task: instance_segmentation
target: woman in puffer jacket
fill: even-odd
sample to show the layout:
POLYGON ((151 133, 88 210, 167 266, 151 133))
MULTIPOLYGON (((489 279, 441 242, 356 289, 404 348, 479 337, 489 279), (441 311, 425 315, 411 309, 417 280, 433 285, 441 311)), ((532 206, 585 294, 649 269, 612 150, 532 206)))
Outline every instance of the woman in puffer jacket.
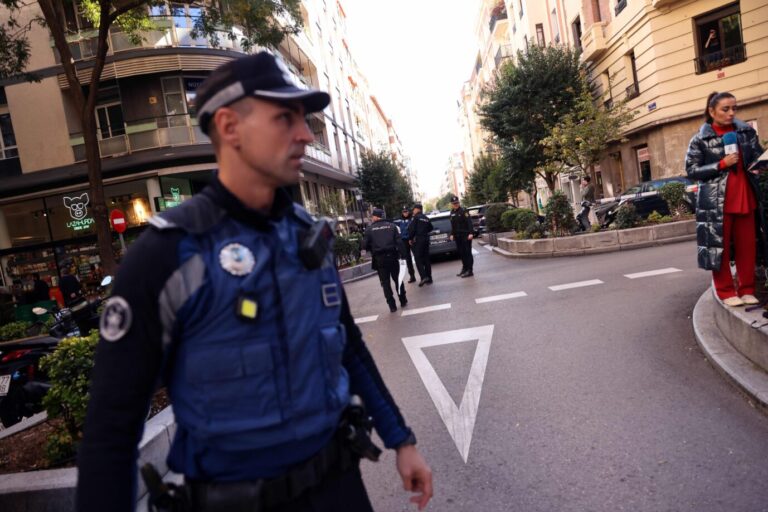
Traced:
POLYGON ((757 217, 760 197, 757 176, 747 170, 762 153, 755 129, 735 118, 737 108, 736 99, 730 92, 711 93, 708 98, 705 113, 706 121, 690 142, 686 157, 686 170, 689 178, 700 181, 696 207, 698 262, 700 268, 713 271, 713 281, 716 294, 727 306, 736 306, 758 304, 755 294, 756 238, 761 221, 757 217), (731 248, 734 254, 738 279, 738 288, 734 284, 730 270, 731 248), (733 141, 727 149, 724 141, 733 141), (727 134, 732 131, 736 137, 727 134))

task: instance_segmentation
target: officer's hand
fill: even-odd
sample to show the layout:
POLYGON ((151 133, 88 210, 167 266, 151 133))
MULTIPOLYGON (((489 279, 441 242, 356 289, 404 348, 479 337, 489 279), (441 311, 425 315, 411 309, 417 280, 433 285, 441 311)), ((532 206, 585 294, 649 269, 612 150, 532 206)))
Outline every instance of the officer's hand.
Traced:
POLYGON ((407 445, 397 449, 397 458, 396 463, 397 469, 403 481, 404 490, 419 493, 421 494, 410 498, 410 502, 418 504, 418 509, 423 510, 426 506, 433 495, 432 480, 432 471, 414 445, 407 445))
POLYGON ((469 234, 468 236, 468 240, 470 241, 473 240, 473 234, 469 234))

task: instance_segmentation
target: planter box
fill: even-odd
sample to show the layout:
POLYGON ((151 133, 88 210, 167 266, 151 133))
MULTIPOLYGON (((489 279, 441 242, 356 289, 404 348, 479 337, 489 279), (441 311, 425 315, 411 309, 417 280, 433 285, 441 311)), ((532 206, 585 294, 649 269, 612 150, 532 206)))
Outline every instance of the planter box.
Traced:
POLYGON ((584 235, 583 238, 586 249, 593 249, 611 247, 619 244, 619 236, 617 231, 605 231, 607 232, 602 232, 584 235))
POLYGON ((761 329, 752 328, 749 324, 753 321, 763 322, 762 317, 757 313, 747 313, 744 308, 728 308, 715 296, 714 315, 716 325, 726 339, 734 348, 762 370, 768 372, 768 335, 761 329))
POLYGON ((366 262, 352 267, 341 269, 339 271, 340 278, 342 283, 375 274, 375 272, 371 268, 371 260, 366 262))
POLYGON ((695 223, 690 221, 681 221, 653 226, 654 236, 655 234, 654 240, 660 240, 679 237, 695 233, 695 223))
POLYGON ((653 239, 653 232, 651 227, 642 227, 638 228, 634 228, 622 230, 617 230, 619 244, 624 245, 639 244, 645 242, 651 242, 653 239))

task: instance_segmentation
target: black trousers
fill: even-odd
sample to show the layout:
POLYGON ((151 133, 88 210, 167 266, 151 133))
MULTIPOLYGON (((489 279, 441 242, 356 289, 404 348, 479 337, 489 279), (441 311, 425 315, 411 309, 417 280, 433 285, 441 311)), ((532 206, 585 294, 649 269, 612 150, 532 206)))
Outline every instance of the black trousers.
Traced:
POLYGON ((431 264, 429 254, 429 237, 416 237, 412 248, 418 271, 421 279, 431 279, 431 264))
POLYGON ((373 508, 368 497, 367 492, 363 483, 359 467, 355 467, 344 474, 328 478, 321 486, 291 502, 275 508, 269 508, 263 512, 337 512, 341 511, 358 512, 373 512, 373 508))
POLYGON ((414 265, 412 259, 412 248, 408 240, 402 240, 405 247, 406 253, 406 262, 410 278, 415 278, 415 274, 414 265))
POLYGON ((400 265, 398 259, 376 257, 377 271, 384 294, 388 305, 396 305, 393 294, 391 284, 393 280, 401 302, 405 301, 406 297, 404 282, 398 291, 398 281, 400 265))
POLYGON ((468 240, 468 234, 458 234, 455 238, 458 252, 462 262, 462 272, 472 272, 474 259, 472 253, 472 240, 468 240))

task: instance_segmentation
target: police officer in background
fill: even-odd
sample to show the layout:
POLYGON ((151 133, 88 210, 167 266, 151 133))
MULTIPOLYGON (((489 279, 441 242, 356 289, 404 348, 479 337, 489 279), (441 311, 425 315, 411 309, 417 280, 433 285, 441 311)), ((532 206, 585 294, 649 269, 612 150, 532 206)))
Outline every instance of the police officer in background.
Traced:
POLYGON ((431 471, 415 447, 415 439, 384 384, 350 312, 330 250, 333 233, 326 221, 316 222, 282 187, 298 184, 305 147, 314 139, 304 117, 329 105, 329 94, 295 86, 284 64, 266 51, 228 62, 213 72, 198 88, 196 99, 199 126, 211 139, 220 170, 204 191, 156 218, 127 252, 102 318, 84 434, 78 457, 79 475, 76 502, 78 511, 133 512, 136 499, 137 449, 151 397, 159 378, 167 386, 177 426, 167 459, 169 469, 184 476, 184 488, 171 492, 156 482, 149 486, 154 503, 172 499, 179 508, 164 507, 160 510, 221 511, 372 511, 358 466, 361 454, 375 459, 378 454, 365 435, 368 413, 385 445, 397 451, 397 468, 406 489, 419 493, 411 499, 423 510, 432 495, 431 471), (368 411, 363 414, 357 400, 349 407, 351 395, 361 396, 368 411))
POLYGON ((405 257, 404 244, 397 227, 394 223, 386 221, 384 210, 376 207, 372 212, 373 223, 367 228, 364 240, 365 249, 373 255, 373 265, 378 274, 390 312, 396 312, 397 308, 392 291, 390 280, 394 281, 399 298, 401 307, 407 306, 407 301, 404 283, 399 284, 399 259, 405 257))
POLYGON ((393 221, 395 225, 399 228, 405 252, 404 255, 410 277, 407 283, 412 283, 416 281, 414 268, 411 256, 412 252, 411 246, 408 240, 408 228, 412 221, 410 211, 407 206, 403 206, 400 219, 393 221))
POLYGON ((451 206, 452 210, 450 215, 451 229, 450 239, 455 240, 458 252, 462 261, 462 270, 456 275, 462 278, 473 276, 473 265, 472 244, 474 229, 472 221, 468 212, 460 206, 460 202, 458 196, 451 196, 451 206))
POLYGON ((429 234, 434 228, 429 218, 421 212, 423 208, 420 203, 416 203, 413 208, 414 215, 408 231, 409 244, 411 244, 418 271, 421 279, 418 285, 420 287, 426 284, 432 284, 431 267, 429 252, 430 239, 429 234))

